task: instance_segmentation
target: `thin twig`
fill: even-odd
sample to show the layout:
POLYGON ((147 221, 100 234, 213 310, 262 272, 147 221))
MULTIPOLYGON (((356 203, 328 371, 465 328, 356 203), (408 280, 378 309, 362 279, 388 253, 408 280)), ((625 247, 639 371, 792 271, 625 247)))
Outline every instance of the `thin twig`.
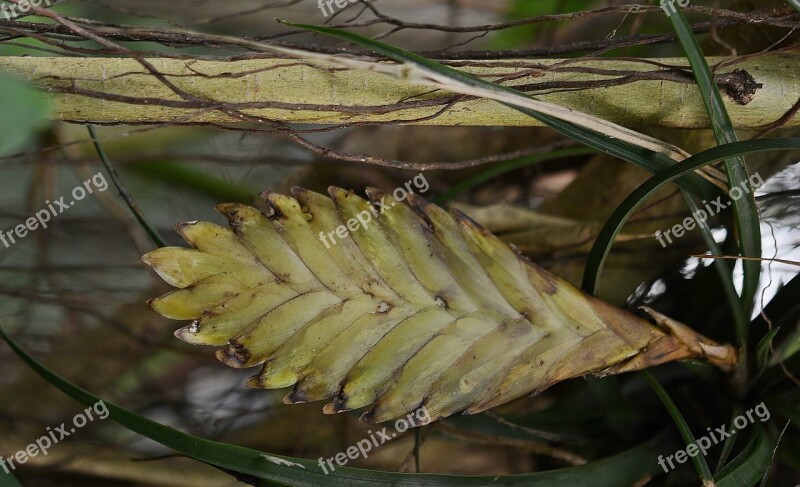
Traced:
POLYGON ((166 248, 167 244, 163 239, 158 232, 147 220, 145 216, 134 202, 132 197, 125 187, 117 172, 111 164, 104 149, 97 140, 94 128, 90 125, 86 125, 95 148, 103 164, 116 187, 120 195, 132 212, 136 219, 147 233, 156 246, 166 248))

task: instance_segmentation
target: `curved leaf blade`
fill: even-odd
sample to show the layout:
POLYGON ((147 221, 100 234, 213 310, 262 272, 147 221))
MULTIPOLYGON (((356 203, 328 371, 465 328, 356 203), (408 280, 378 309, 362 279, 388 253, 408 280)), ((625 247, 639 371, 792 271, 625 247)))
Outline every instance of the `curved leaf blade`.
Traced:
MULTIPOLYGON (((505 476, 469 477, 432 474, 414 474, 371 471, 346 467, 340 467, 326 475, 315 461, 265 453, 255 450, 196 437, 160 424, 110 402, 104 401, 110 413, 109 419, 126 428, 194 459, 237 475, 240 480, 253 482, 259 479, 297 487, 316 487, 320 485, 330 485, 334 487, 370 487, 381 485, 404 487, 425 486, 431 487, 490 486, 548 487, 554 485, 569 485, 577 487, 617 487, 621 480, 631 485, 644 478, 658 474, 660 468, 653 459, 674 447, 668 435, 662 434, 642 444, 614 456, 584 465, 539 473, 505 476)), ((23 362, 49 383, 70 397, 87 406, 97 403, 100 398, 62 378, 22 350, 0 327, 0 336, 23 362)))
POLYGON ((768 472, 773 459, 773 453, 777 445, 777 440, 770 437, 763 427, 759 426, 749 440, 743 451, 724 467, 718 474, 717 487, 752 487, 758 484, 768 472))
POLYGON ((6 473, 4 469, 0 469, 0 485, 7 487, 22 487, 22 485, 15 477, 12 473, 6 473))
MULTIPOLYGON (((680 8, 676 7, 674 13, 669 16, 679 40, 686 53, 711 122, 712 129, 719 144, 738 142, 738 138, 710 68, 694 35, 680 8)), ((753 193, 747 190, 743 198, 733 198, 733 205, 741 255, 754 258, 761 258, 761 236, 759 216, 753 193)), ((750 313, 760 281, 761 263, 756 260, 747 260, 742 261, 744 280, 741 299, 741 307, 746 315, 750 313)), ((733 188, 747 188, 749 173, 745 162, 742 156, 735 156, 725 159, 725 163, 729 186, 733 188)), ((741 320, 738 320, 737 332, 741 340, 746 341, 748 329, 741 320)))
POLYGON ((582 285, 582 289, 591 294, 596 290, 603 265, 615 238, 621 230, 625 223, 643 202, 666 184, 698 168, 730 157, 759 152, 782 150, 800 150, 800 138, 784 138, 782 139, 756 140, 726 144, 699 153, 652 177, 629 195, 611 215, 600 232, 590 252, 582 285))

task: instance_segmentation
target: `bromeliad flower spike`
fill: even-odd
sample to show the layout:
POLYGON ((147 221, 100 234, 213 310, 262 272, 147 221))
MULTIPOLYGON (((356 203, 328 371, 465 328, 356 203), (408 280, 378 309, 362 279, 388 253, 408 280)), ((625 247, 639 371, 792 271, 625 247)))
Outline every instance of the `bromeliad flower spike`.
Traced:
POLYGON ((475 414, 530 393, 538 393, 557 382, 591 373, 610 374, 642 369, 673 360, 701 358, 728 370, 735 364, 735 351, 730 345, 720 345, 649 309, 657 325, 586 295, 539 267, 458 211, 449 212, 412 194, 405 203, 368 188, 369 201, 333 186, 329 197, 296 187, 292 196, 265 193, 269 214, 242 204, 221 204, 216 209, 229 219, 230 229, 203 221, 180 224, 177 230, 193 248, 161 248, 142 257, 166 282, 179 289, 149 301, 152 308, 166 318, 194 321, 174 334, 189 344, 220 346, 216 357, 233 368, 264 367, 248 383, 251 387, 271 389, 293 387, 284 402, 293 403, 333 399, 322 411, 330 413, 369 407, 361 419, 372 423, 393 419, 424 406, 433 420, 460 412, 475 414), (319 237, 356 220, 343 237, 330 244, 319 237))

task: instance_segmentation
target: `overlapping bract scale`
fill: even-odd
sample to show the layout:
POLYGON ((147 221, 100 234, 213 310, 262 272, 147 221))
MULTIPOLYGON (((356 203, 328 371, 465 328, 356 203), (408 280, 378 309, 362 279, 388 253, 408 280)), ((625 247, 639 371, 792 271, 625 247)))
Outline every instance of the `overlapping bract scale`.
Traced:
POLYGON ((229 220, 230 229, 206 222, 191 222, 177 226, 180 233, 193 248, 161 248, 142 257, 175 291, 151 300, 152 308, 167 318, 193 321, 175 334, 187 343, 219 346, 217 358, 235 368, 263 367, 248 383, 252 388, 292 388, 285 401, 291 403, 330 399, 323 412, 329 413, 366 408, 363 419, 375 423, 399 417, 424 405, 434 420, 459 412, 477 413, 532 392, 538 392, 559 381, 599 371, 613 373, 650 366, 671 359, 707 357, 719 365, 730 366, 732 352, 664 318, 660 329, 633 315, 593 299, 540 268, 462 214, 443 210, 412 193, 404 203, 373 189, 367 190, 369 201, 343 189, 331 187, 329 197, 300 188, 293 189, 293 197, 266 193, 267 214, 244 204, 221 204, 216 209, 229 220))

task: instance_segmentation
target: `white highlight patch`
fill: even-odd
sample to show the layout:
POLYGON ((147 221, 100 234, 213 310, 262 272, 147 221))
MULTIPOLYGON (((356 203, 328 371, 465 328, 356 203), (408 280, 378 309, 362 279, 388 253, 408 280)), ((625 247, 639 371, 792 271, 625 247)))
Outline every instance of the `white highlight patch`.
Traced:
POLYGON ((305 466, 301 464, 293 462, 280 458, 264 454, 259 455, 264 458, 268 461, 274 464, 282 466, 295 467, 299 467, 305 470, 305 466))

